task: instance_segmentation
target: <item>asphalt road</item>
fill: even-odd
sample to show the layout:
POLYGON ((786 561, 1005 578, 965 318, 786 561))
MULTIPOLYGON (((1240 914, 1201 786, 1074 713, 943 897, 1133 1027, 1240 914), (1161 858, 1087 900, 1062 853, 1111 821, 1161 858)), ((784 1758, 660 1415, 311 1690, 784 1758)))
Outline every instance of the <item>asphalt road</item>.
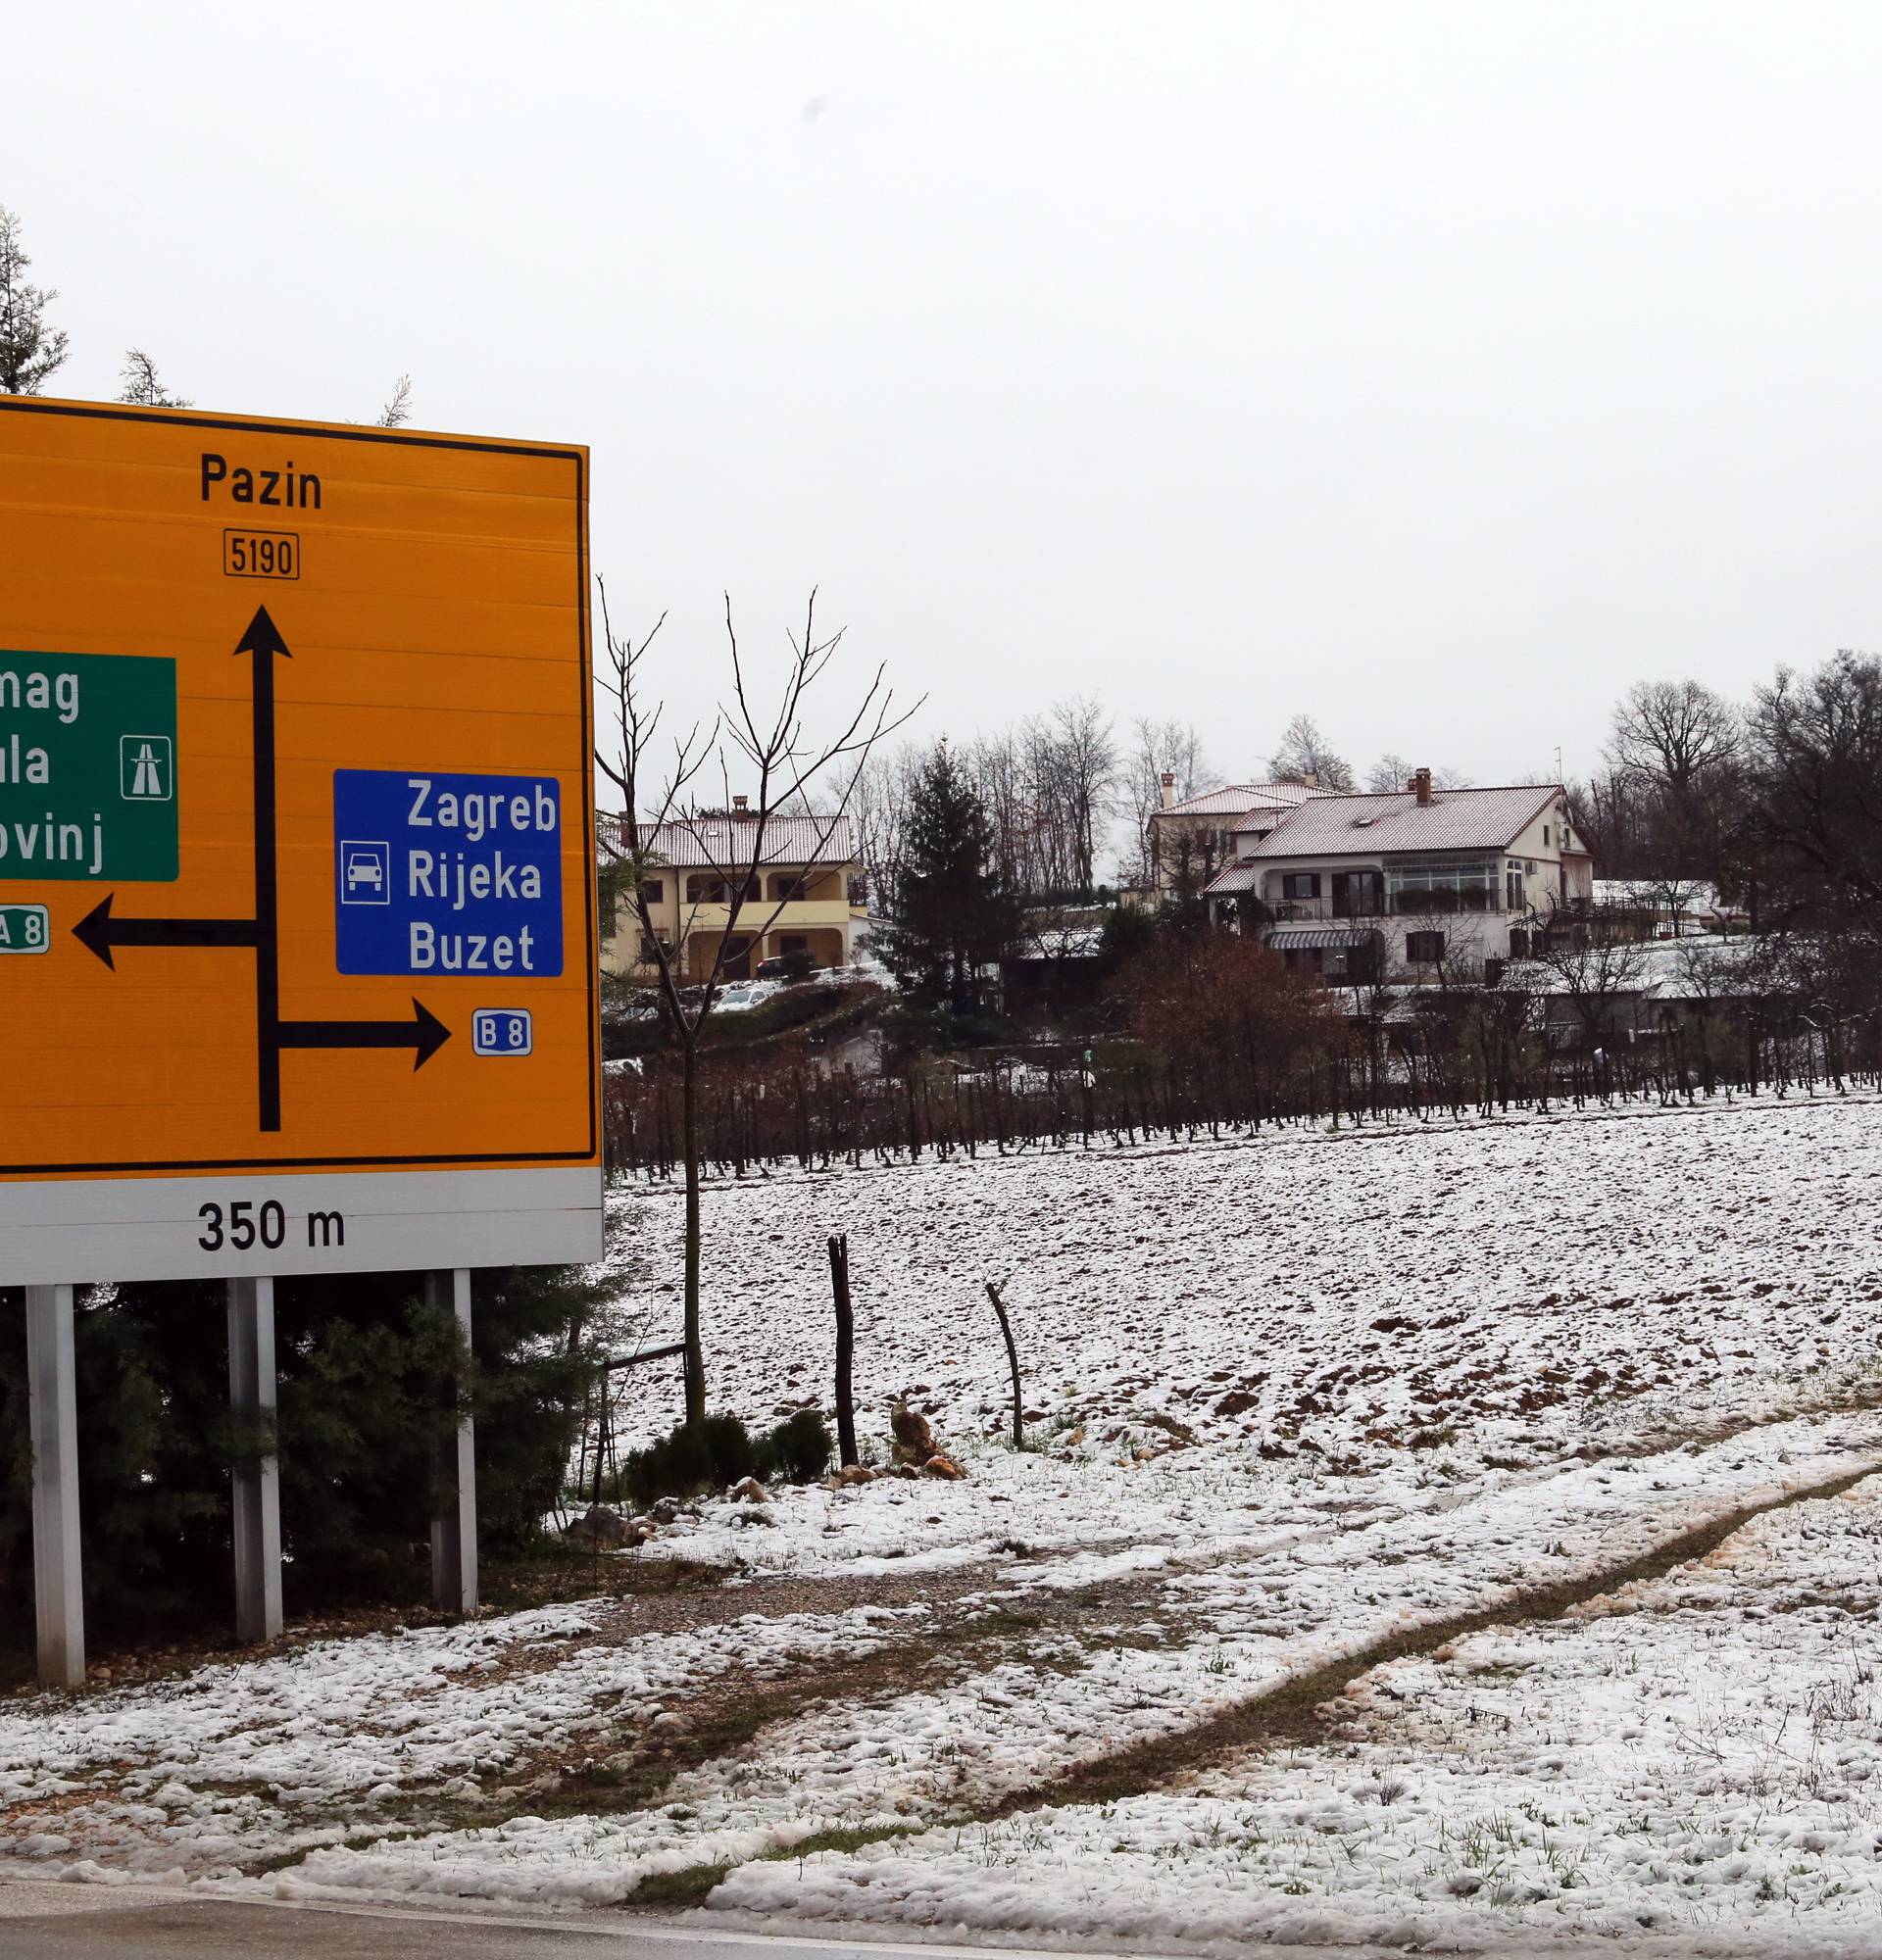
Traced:
POLYGON ((110 1887, 35 1881, 0 1882, 0 1960, 143 1960, 149 1956, 239 1956, 241 1960, 886 1960, 894 1954, 940 1960, 971 1950, 711 1933, 613 1914, 565 1918, 219 1900, 142 1886, 110 1887))

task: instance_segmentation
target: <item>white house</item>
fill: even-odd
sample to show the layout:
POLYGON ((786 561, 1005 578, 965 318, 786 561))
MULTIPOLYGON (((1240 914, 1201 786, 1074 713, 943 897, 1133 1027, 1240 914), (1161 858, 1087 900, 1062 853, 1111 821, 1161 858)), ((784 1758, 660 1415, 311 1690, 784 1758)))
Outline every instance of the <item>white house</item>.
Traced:
POLYGON ((1311 796, 1270 825, 1262 818, 1234 830, 1231 862, 1208 884, 1205 895, 1214 915, 1262 938, 1291 963, 1338 980, 1480 980, 1500 972, 1500 962, 1527 956, 1538 921, 1585 911, 1592 897, 1592 858, 1573 830, 1562 786, 1534 784, 1479 789, 1436 790, 1422 768, 1402 793, 1311 796))

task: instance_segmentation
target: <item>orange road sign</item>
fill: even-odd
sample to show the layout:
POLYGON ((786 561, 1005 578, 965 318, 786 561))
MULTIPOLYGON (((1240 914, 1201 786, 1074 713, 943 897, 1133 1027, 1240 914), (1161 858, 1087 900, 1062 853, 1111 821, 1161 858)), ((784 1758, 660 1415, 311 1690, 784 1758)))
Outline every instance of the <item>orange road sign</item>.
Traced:
POLYGON ((561 1261, 600 1255, 601 1181, 584 448, 0 397, 0 1283, 561 1261))

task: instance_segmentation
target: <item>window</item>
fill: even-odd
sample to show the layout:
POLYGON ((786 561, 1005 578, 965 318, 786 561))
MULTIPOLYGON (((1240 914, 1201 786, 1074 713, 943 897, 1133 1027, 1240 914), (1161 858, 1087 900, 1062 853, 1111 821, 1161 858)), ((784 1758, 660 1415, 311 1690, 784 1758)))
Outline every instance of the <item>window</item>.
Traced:
POLYGON ((1309 900, 1319 897, 1319 878, 1317 873, 1312 872, 1283 873, 1282 882, 1283 897, 1292 900, 1309 900))
POLYGON ((1399 914, 1461 910, 1487 911, 1496 909, 1495 860, 1463 859, 1407 859, 1387 867, 1392 911, 1399 914))
POLYGON ((1530 956, 1530 934, 1526 929, 1512 928, 1510 935, 1510 956, 1513 959, 1527 959, 1530 956))
POLYGON ((1500 957, 1486 956, 1484 963, 1484 981, 1486 986, 1493 988, 1498 986, 1503 978, 1506 967, 1506 961, 1500 957))
POLYGON ((1524 884, 1522 872, 1516 868, 1506 872, 1506 890, 1507 909, 1519 912, 1524 908, 1524 884))
POLYGON ((642 878, 638 888, 641 896, 649 906, 661 905, 664 900, 664 880, 642 878))
POLYGON ((1545 849, 1550 847, 1551 838, 1550 835, 1550 825, 1544 824, 1542 831, 1542 841, 1545 849))
POLYGON ((1444 956, 1446 936, 1442 931, 1422 930, 1409 933, 1406 937, 1406 956, 1409 963, 1420 964, 1441 962, 1444 956))
MULTIPOLYGON (((710 874, 693 874, 687 879, 686 898, 688 904, 728 905, 734 903, 733 895, 739 888, 738 881, 728 881, 710 874)), ((760 880, 754 876, 745 887, 745 898, 756 903, 761 897, 760 880)))

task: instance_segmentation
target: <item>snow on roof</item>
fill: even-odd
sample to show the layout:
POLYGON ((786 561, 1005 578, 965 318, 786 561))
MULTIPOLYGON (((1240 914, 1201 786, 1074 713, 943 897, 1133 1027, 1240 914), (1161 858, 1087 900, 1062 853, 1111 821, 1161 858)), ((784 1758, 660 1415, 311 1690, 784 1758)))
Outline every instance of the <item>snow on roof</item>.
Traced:
POLYGON ((1531 784, 1496 788, 1435 791, 1429 804, 1420 805, 1412 792, 1314 796, 1289 814, 1266 839, 1253 845, 1245 855, 1257 858, 1467 850, 1502 850, 1514 841, 1542 809, 1564 793, 1559 785, 1531 784))
MULTIPOLYGON (((676 868, 733 868, 751 863, 758 818, 749 814, 714 813, 643 826, 642 839, 650 860, 676 868)), ((848 816, 772 815, 766 822, 761 862, 767 865, 844 864, 854 861, 855 850, 848 816)), ((605 830, 604 844, 618 840, 620 817, 607 814, 601 820, 605 830)))
MULTIPOLYGON (((1765 993, 1770 983, 1748 970, 1756 943, 1748 938, 1706 937, 1626 945, 1588 954, 1583 984, 1587 991, 1661 1000, 1733 998, 1765 993), (1602 974, 1598 963, 1606 957, 1607 971, 1602 974)), ((1502 985, 1509 991, 1546 996, 1572 994, 1571 974, 1576 956, 1571 954, 1554 964, 1534 959, 1509 961, 1504 972, 1502 985)))
POLYGON ((1329 794, 1296 782, 1270 781, 1251 784, 1231 785, 1198 795, 1152 812, 1152 817, 1181 815, 1241 815, 1256 808, 1289 809, 1309 800, 1329 794))
POLYGON ((1104 929, 1102 924, 1077 924, 1073 925, 1051 925, 1020 934, 1010 958, 1015 961, 1070 959, 1097 957, 1103 951, 1104 929))
POLYGON ((1226 867, 1205 889, 1204 896, 1222 896, 1250 891, 1257 888, 1262 874, 1258 867, 1239 864, 1226 867))

